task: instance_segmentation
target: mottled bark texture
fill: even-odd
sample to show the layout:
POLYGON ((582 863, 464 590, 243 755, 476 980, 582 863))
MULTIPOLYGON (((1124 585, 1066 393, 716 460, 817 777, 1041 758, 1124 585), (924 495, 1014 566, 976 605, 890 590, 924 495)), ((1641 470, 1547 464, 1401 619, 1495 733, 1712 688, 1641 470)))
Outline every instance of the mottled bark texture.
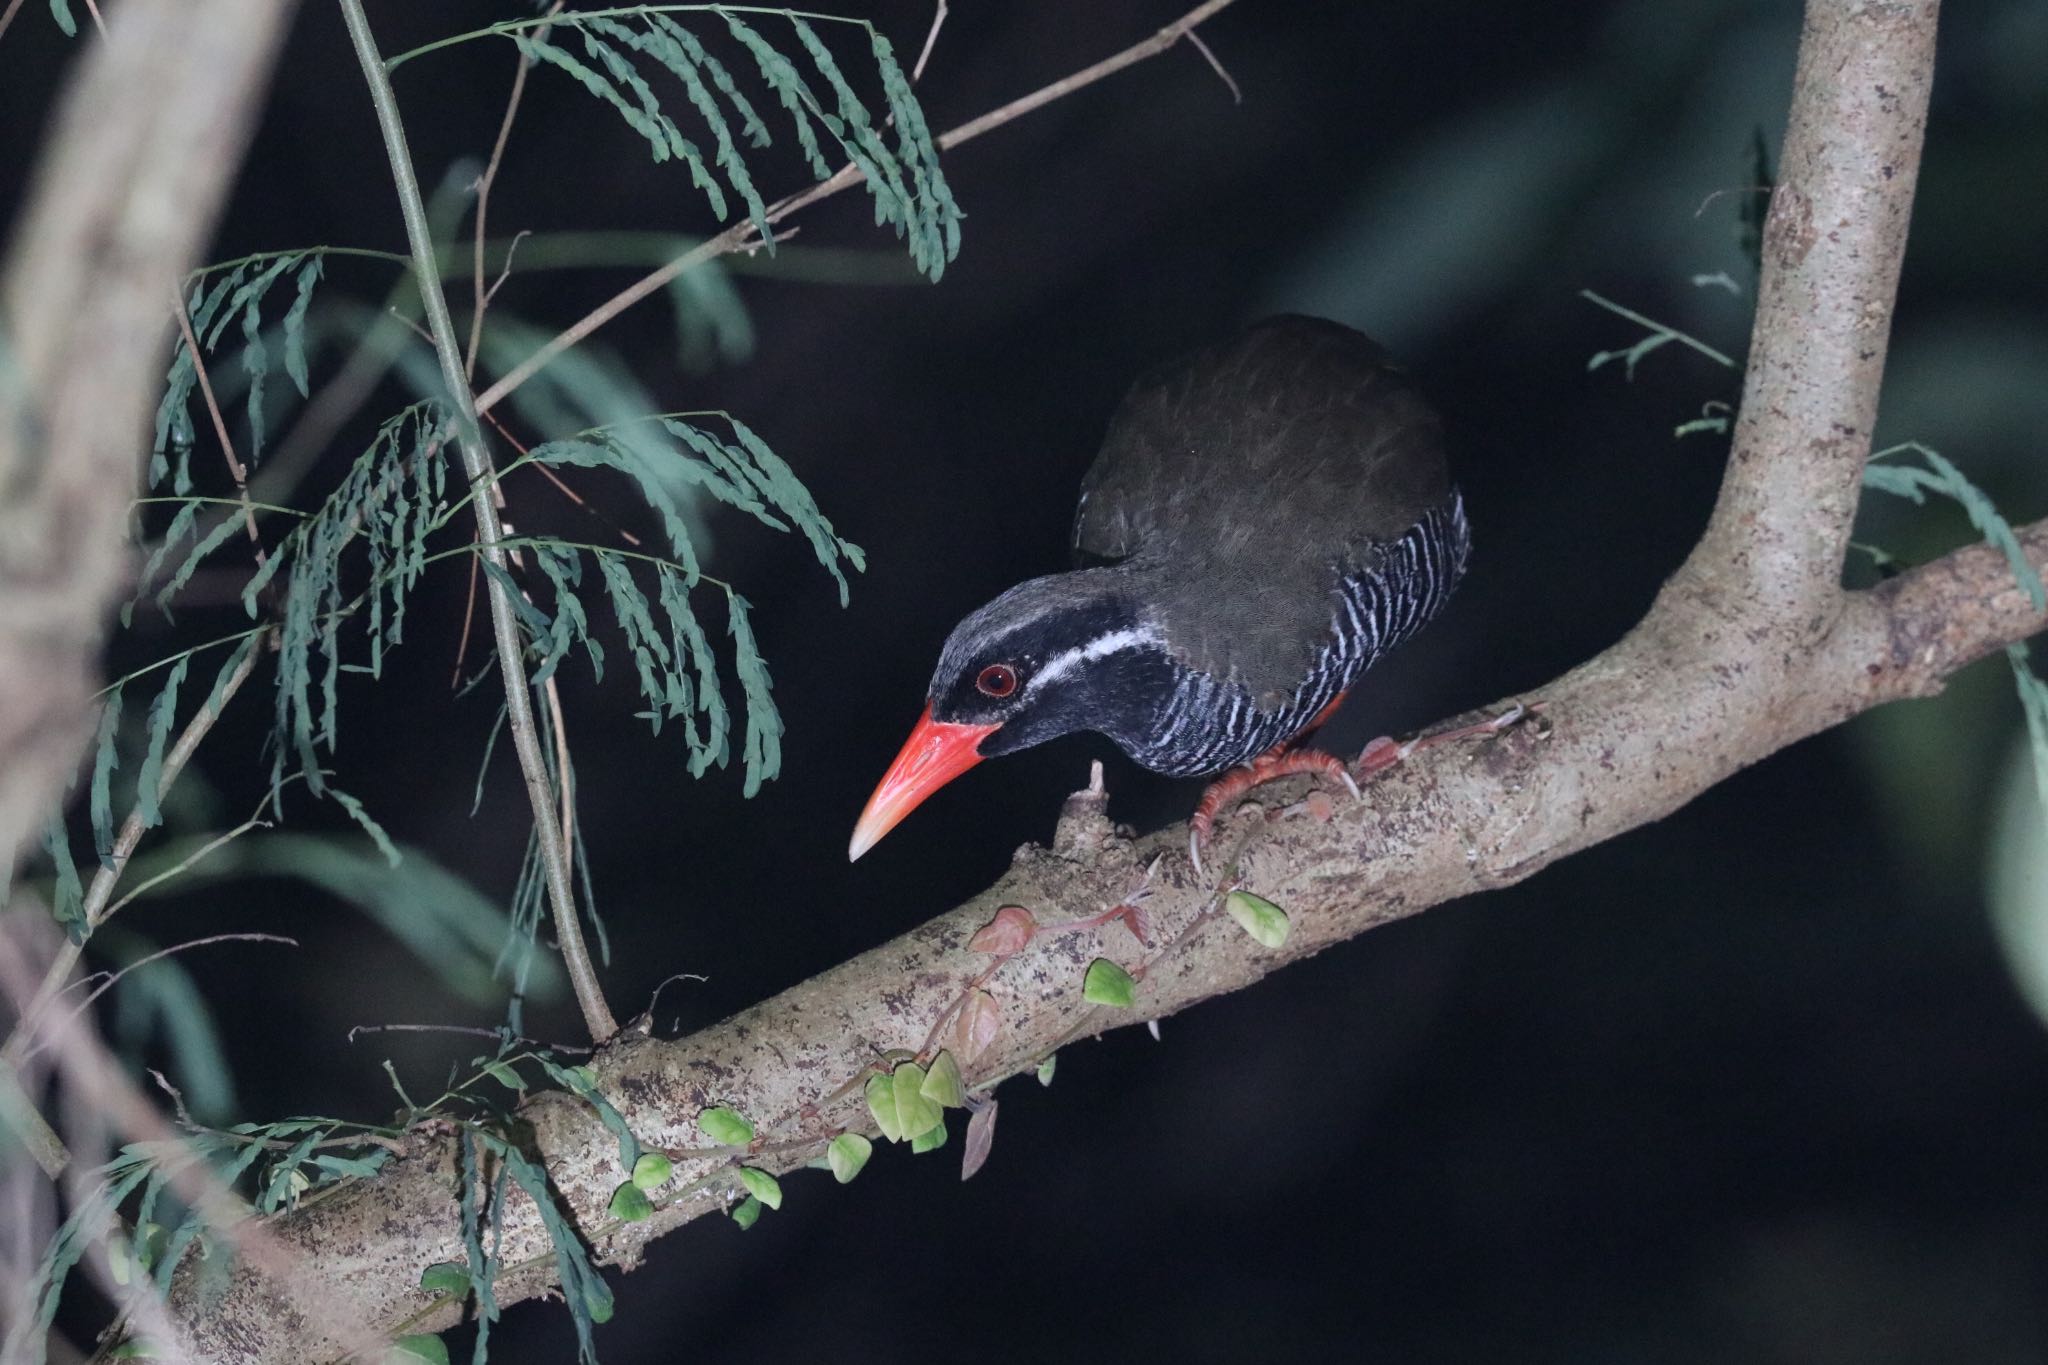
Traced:
POLYGON ((106 620, 131 571, 125 522, 142 473, 148 417, 160 390, 171 330, 170 302, 205 242, 253 127, 255 108, 274 58, 291 0, 126 0, 113 8, 108 38, 80 36, 87 47, 59 108, 0 283, 0 873, 6 870, 54 804, 85 743, 106 620))
MULTIPOLYGON (((1318 815, 1245 809, 1219 831, 1211 861, 1290 913, 1294 932, 1282 950, 1261 949, 1216 909, 1218 893, 1193 881, 1182 827, 1128 840, 1103 821, 1099 798, 1075 798, 1051 849, 1027 848, 988 892, 895 941, 697 1035, 666 1042, 628 1033, 594 1059, 603 1089, 648 1144, 674 1149, 708 1146, 693 1120, 709 1104, 749 1115, 768 1147, 748 1159, 773 1171, 799 1166, 840 1128, 874 1131, 855 1082, 882 1049, 917 1049, 993 959, 964 945, 1005 904, 1024 905, 1049 924, 1114 906, 1155 855, 1164 855, 1147 908, 1157 949, 1145 950, 1121 924, 1041 938, 985 981, 1002 1017, 995 1042, 964 1066, 971 1088, 1027 1068, 1065 1040, 1177 1011, 1386 921, 1529 876, 1558 858, 1663 816, 1738 769, 1878 703, 1936 693, 1949 672, 2044 625, 1996 552, 1971 547, 1869 592, 1844 593, 1839 576, 1873 418, 1919 156, 1932 61, 1936 0, 1884 4, 1815 0, 1809 5, 1782 168, 1766 231, 1764 276, 1745 392, 1724 487, 1707 535, 1640 625, 1607 652, 1539 689, 1540 714, 1490 740, 1426 751, 1372 784, 1365 802, 1318 815), (1111 1011, 1082 1000, 1083 969, 1107 955, 1141 976, 1137 1008, 1111 1011)), ((330 1296, 363 1321, 391 1325, 425 1307, 416 1279, 428 1263, 461 1259, 451 1133, 429 1128, 383 1173, 272 1222, 279 1239, 304 1253, 290 1282, 244 1269, 223 1299, 204 1304, 183 1284, 175 1306, 220 1359, 278 1361, 332 1353, 290 1305, 306 1296, 330 1296)), ((647 1242, 720 1205, 726 1181, 629 1226, 606 1218, 607 1199, 624 1178, 615 1141, 583 1103, 557 1093, 522 1105, 531 1151, 545 1160, 561 1202, 605 1259, 631 1266, 647 1242)), ((530 1204, 514 1196, 506 1261, 528 1263, 497 1286, 501 1304, 543 1292, 554 1280, 548 1243, 530 1204)), ((2048 565, 2048 522, 2023 533, 2032 562, 2048 565)), ((674 1189, 725 1167, 701 1158, 680 1163, 674 1189)), ((458 1310, 443 1306, 410 1330, 449 1325, 458 1310)))

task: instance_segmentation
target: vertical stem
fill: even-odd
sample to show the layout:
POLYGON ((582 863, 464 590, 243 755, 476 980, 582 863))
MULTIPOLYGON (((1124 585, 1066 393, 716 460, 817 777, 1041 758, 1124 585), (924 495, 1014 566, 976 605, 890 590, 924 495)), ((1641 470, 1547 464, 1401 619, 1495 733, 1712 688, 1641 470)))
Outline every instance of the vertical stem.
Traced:
MULTIPOLYGON (((476 494, 471 500, 483 554, 496 568, 507 570, 501 523, 488 491, 495 474, 478 425, 476 407, 438 273, 436 257, 395 97, 360 0, 339 0, 372 99, 393 176, 428 325, 455 417, 456 439, 466 473, 476 494)), ((502 575, 490 575, 487 586, 495 644, 506 691, 509 726, 530 799, 556 934, 571 982, 594 1042, 603 1043, 619 1029, 605 1002, 581 934, 566 854, 522 662, 523 648, 510 595, 502 575)))

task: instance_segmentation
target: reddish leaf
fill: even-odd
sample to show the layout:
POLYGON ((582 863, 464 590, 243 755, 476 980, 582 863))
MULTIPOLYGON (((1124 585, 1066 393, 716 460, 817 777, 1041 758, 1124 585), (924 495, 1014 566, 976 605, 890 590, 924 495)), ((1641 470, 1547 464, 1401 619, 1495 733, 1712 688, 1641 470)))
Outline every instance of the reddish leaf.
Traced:
POLYGON ((970 951, 1005 957, 1018 953, 1027 946, 1038 931, 1037 922, 1030 912, 1021 906, 1003 906, 993 919, 976 933, 967 944, 970 951))
POLYGON ((1150 930, 1149 914, 1142 905, 1134 901, 1121 905, 1119 918, 1142 946, 1149 948, 1153 945, 1150 930))
POLYGON ((971 1065, 997 1038, 1001 1025, 1000 1007, 989 991, 973 990, 960 1009, 953 1028, 953 1051, 958 1059, 971 1065))
POLYGON ((962 1181, 970 1179, 983 1167, 990 1153, 997 1113, 997 1103, 992 1097, 985 1106, 973 1113, 967 1129, 962 1164, 962 1181))

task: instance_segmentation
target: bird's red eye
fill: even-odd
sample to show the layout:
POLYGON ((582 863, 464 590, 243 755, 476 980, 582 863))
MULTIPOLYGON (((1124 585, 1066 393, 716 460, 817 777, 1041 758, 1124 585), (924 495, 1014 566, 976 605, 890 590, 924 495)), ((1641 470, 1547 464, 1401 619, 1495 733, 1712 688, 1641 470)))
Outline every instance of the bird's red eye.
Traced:
POLYGON ((1005 664, 993 664, 982 669, 976 680, 977 689, 985 695, 998 699, 1007 698, 1016 691, 1018 680, 1014 668, 1005 664))

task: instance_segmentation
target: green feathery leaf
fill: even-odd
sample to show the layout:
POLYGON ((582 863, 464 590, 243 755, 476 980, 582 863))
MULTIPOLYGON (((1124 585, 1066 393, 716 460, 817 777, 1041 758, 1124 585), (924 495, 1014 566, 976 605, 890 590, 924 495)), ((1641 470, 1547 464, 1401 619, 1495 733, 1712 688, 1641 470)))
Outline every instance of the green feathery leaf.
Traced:
POLYGON ((96 852, 102 866, 111 868, 114 837, 111 804, 111 774, 118 766, 117 740, 123 693, 122 686, 116 685, 106 695, 97 733, 89 792, 89 808, 96 852))
POLYGON ((178 690, 188 671, 190 654, 178 658, 149 709, 147 723, 147 749, 137 777, 136 806, 144 830, 153 829, 163 822, 159 801, 166 752, 170 742, 170 731, 175 720, 178 690))

